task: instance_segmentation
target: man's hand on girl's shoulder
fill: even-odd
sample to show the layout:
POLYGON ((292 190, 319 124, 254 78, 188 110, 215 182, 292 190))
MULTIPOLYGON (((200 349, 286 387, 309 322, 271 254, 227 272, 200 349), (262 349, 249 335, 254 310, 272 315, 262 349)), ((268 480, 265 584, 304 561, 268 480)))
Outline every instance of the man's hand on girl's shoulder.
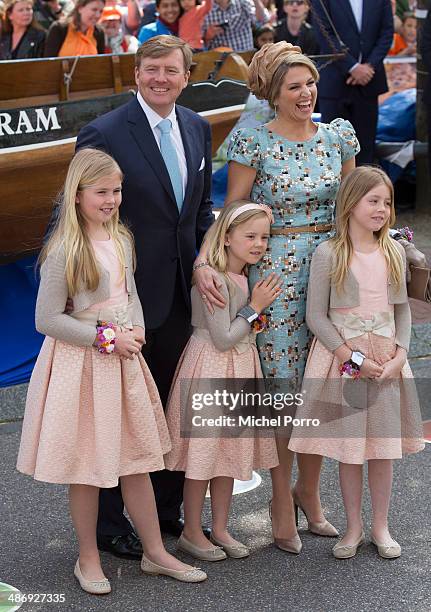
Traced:
POLYGON ((220 289, 222 285, 216 271, 208 265, 200 267, 193 272, 193 284, 195 284, 209 312, 212 314, 214 313, 214 307, 224 308, 226 305, 226 301, 219 289, 220 289))

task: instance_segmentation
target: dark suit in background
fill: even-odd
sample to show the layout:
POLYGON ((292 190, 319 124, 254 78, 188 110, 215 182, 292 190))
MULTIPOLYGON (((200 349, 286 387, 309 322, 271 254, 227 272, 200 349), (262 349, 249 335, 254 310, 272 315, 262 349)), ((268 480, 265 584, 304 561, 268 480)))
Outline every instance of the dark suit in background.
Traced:
POLYGON ((393 35, 393 18, 390 0, 363 0, 361 29, 359 29, 349 0, 312 0, 312 9, 315 15, 314 20, 315 32, 320 44, 320 53, 324 54, 342 50, 339 43, 321 5, 323 3, 343 43, 349 49, 344 59, 335 61, 322 70, 318 87, 320 108, 323 122, 329 122, 338 117, 348 119, 354 127, 361 146, 361 151, 356 158, 357 164, 372 163, 374 158, 374 145, 378 114, 378 95, 387 91, 387 84, 383 61, 392 43, 393 35), (349 71, 356 63, 369 64, 374 68, 375 74, 367 85, 347 85, 346 81, 350 75, 349 71), (332 41, 333 46, 329 43, 328 38, 332 41))
MULTIPOLYGON (((81 130, 78 136, 77 148, 92 147, 104 150, 114 157, 124 173, 123 192, 120 216, 129 226, 135 237, 137 264, 135 276, 138 293, 143 307, 146 325, 146 343, 143 348, 143 353, 157 385, 164 407, 177 363, 191 332, 190 293, 193 263, 205 233, 214 220, 211 210, 210 192, 211 184, 211 135, 209 123, 188 109, 176 105, 176 112, 184 148, 187 166, 187 182, 182 209, 179 213, 168 172, 148 120, 136 97, 127 104, 95 120, 81 130)), ((174 520, 180 517, 184 472, 170 472, 166 471, 151 473, 160 520, 174 520)), ((133 529, 123 514, 123 504, 120 488, 100 490, 98 533, 102 535, 125 535, 133 529)))
POLYGON ((426 108, 427 113, 428 145, 428 160, 430 176, 431 176, 431 6, 430 6, 425 20, 422 25, 420 43, 420 52, 424 63, 428 72, 428 76, 423 93, 423 98, 426 108))

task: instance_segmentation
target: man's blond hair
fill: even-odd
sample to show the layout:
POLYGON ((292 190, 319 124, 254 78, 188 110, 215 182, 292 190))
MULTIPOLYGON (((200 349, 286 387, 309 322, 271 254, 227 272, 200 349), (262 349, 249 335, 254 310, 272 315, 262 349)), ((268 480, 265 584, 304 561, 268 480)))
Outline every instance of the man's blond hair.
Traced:
POLYGON ((186 74, 189 71, 192 63, 193 52, 189 45, 178 37, 170 35, 159 35, 148 40, 138 48, 135 58, 135 64, 136 68, 139 68, 142 60, 147 57, 158 58, 168 55, 174 50, 178 49, 182 52, 184 63, 184 70, 186 74))

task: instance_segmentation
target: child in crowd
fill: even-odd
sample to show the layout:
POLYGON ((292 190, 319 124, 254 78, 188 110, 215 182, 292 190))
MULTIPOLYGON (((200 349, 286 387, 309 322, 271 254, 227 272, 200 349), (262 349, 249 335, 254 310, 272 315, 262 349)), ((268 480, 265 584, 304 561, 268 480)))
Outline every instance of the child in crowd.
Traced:
POLYGON ((415 15, 412 13, 405 13, 402 19, 402 24, 399 33, 395 33, 393 39, 393 43, 388 55, 400 57, 407 56, 415 56, 417 51, 417 21, 415 15))
POLYGON ((318 428, 295 427, 288 447, 295 452, 322 455, 336 459, 339 463, 340 484, 347 517, 347 532, 332 550, 337 560, 353 557, 364 540, 362 516, 362 495, 363 463, 368 462, 368 479, 373 512, 370 539, 383 559, 399 557, 402 551, 399 545, 391 536, 387 525, 393 473, 392 461, 408 453, 416 453, 424 448, 420 409, 411 370, 407 361, 411 328, 411 318, 406 286, 406 261, 403 247, 390 237, 389 230, 395 219, 393 186, 386 174, 378 168, 364 166, 356 169, 343 181, 337 196, 335 237, 319 245, 313 255, 308 290, 306 321, 315 336, 308 359, 304 378, 305 401, 296 414, 296 418, 315 418, 321 422, 318 428))
POLYGON ((105 6, 102 13, 99 23, 105 34, 105 53, 111 53, 118 54, 128 52, 136 52, 139 45, 137 38, 123 33, 122 28, 122 13, 114 6, 105 6))
POLYGON ((74 573, 83 590, 93 594, 110 593, 111 587, 101 568, 96 539, 99 488, 116 487, 120 478, 125 504, 141 539, 144 551, 141 566, 144 573, 168 575, 185 582, 198 582, 207 578, 205 573, 181 562, 166 552, 161 538, 152 484, 148 472, 164 469, 163 456, 171 447, 165 419, 155 383, 140 352, 145 339, 144 319, 133 276, 134 256, 132 236, 119 220, 122 174, 116 162, 104 152, 84 148, 75 155, 68 170, 57 224, 41 254, 41 280, 36 307, 36 328, 46 336, 29 384, 17 469, 39 480, 69 485, 70 510, 79 545, 79 554, 74 573), (72 312, 64 314, 68 297, 74 302, 72 312))
POLYGON ((211 266, 218 274, 221 292, 226 302, 225 308, 218 308, 211 314, 206 306, 207 296, 199 293, 196 287, 191 288, 193 334, 180 360, 168 402, 167 419, 172 441, 172 450, 165 458, 167 469, 185 471, 184 502, 184 530, 177 544, 177 548, 201 560, 218 561, 229 557, 240 558, 248 556, 249 549, 230 535, 227 528, 234 479, 247 480, 251 478, 253 468, 269 469, 279 464, 276 443, 271 433, 268 437, 261 436, 235 437, 195 436, 196 430, 191 431, 191 437, 182 437, 183 425, 189 406, 188 400, 194 393, 208 389, 208 379, 254 379, 262 376, 252 323, 261 320, 257 317, 281 292, 279 277, 273 274, 255 284, 250 301, 247 279, 247 265, 257 263, 265 254, 273 215, 268 207, 247 201, 238 201, 225 207, 208 233, 205 241, 208 263, 198 264, 211 266), (212 513, 212 533, 210 542, 203 533, 201 526, 201 514, 209 480, 210 484, 212 513))
POLYGON ((267 24, 256 28, 253 31, 254 48, 257 50, 261 49, 264 45, 270 43, 274 43, 275 35, 275 30, 271 25, 267 24))
POLYGON ((181 7, 183 12, 179 20, 179 32, 178 36, 190 45, 191 48, 196 51, 201 51, 204 47, 204 43, 202 33, 202 25, 205 17, 210 11, 212 7, 212 0, 185 0, 180 0, 181 7))

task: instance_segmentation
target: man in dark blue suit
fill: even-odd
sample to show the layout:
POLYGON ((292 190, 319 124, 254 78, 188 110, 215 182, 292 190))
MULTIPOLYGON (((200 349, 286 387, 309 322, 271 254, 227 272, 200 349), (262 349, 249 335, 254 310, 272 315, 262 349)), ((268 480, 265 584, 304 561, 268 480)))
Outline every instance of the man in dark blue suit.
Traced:
MULTIPOLYGON (((102 149, 114 157, 124 172, 123 197, 119 215, 127 222, 135 237, 137 264, 135 278, 146 321, 146 343, 143 348, 143 354, 155 380, 164 406, 166 402, 177 363, 191 332, 190 293, 193 263, 205 233, 214 220, 210 198, 211 180, 211 135, 209 123, 190 110, 176 105, 176 100, 188 82, 192 53, 187 44, 175 37, 158 35, 141 46, 136 54, 135 75, 138 93, 131 102, 95 120, 83 128, 78 135, 77 148, 91 147, 102 149)), ((140 544, 124 514, 120 487, 101 490, 99 508, 98 547, 117 555, 135 558, 142 554, 140 544)), ((179 535, 181 530, 180 513, 184 473, 164 471, 151 474, 162 531, 179 535)))
POLYGON ((361 151, 356 158, 357 165, 372 163, 374 158, 374 145, 378 114, 378 95, 387 91, 387 84, 383 61, 392 43, 393 35, 393 18, 390 0, 312 0, 315 28, 320 44, 320 52, 324 54, 343 51, 343 43, 347 49, 347 53, 343 59, 335 61, 322 69, 319 85, 319 103, 323 122, 329 122, 338 117, 348 119, 353 124, 361 146, 361 151))

